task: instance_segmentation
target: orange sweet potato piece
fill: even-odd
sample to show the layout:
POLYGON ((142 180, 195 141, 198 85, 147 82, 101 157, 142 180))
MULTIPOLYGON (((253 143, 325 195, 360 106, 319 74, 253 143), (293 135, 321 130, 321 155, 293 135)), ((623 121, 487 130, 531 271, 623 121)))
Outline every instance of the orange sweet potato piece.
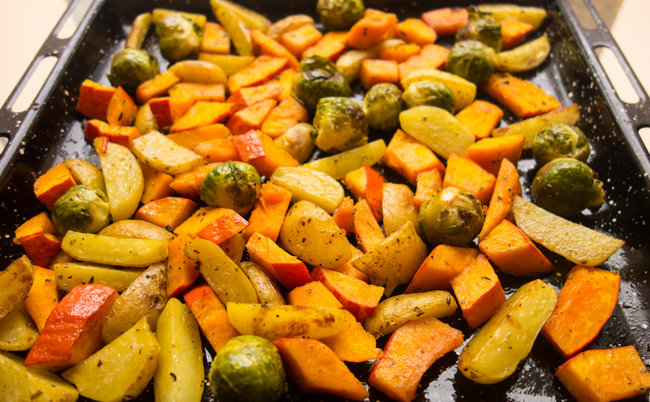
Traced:
POLYGON ((525 139, 524 135, 514 135, 492 138, 486 138, 476 142, 468 147, 465 153, 465 157, 475 162, 485 170, 494 175, 497 175, 503 159, 507 159, 515 165, 519 162, 523 148, 525 139))
POLYGON ((193 105, 189 111, 172 125, 170 130, 172 133, 177 132, 181 132, 195 129, 202 126, 212 125, 219 122, 227 117, 231 114, 232 104, 228 103, 208 102, 199 101, 193 105))
POLYGON ((479 254, 463 272, 451 279, 451 284, 463 314, 470 328, 474 329, 488 320, 499 308, 506 300, 500 281, 497 275, 487 259, 484 255, 479 254))
POLYGON ((382 159, 383 163, 399 173, 407 179, 412 184, 417 184, 417 178, 420 173, 436 169, 441 173, 444 174, 446 170, 443 164, 431 150, 419 141, 398 129, 389 144, 382 159))
POLYGON ((229 340, 241 334, 233 327, 228 318, 227 312, 226 308, 209 286, 207 283, 201 283, 193 288, 184 295, 184 299, 186 303, 195 317, 205 337, 216 352, 229 340))
POLYGON ((168 247, 169 253, 167 267, 167 293, 168 297, 174 297, 180 295, 188 288, 193 285, 199 276, 199 270, 197 270, 195 262, 187 257, 184 252, 184 248, 193 238, 188 234, 180 234, 171 241, 168 247))
POLYGON ((169 97, 161 97, 152 99, 148 102, 149 106, 158 126, 163 128, 171 126, 174 122, 172 114, 172 109, 170 99, 169 97))
POLYGON ((558 300, 555 309, 543 327, 541 333, 552 346, 566 359, 581 351, 598 335, 616 307, 620 286, 620 277, 618 273, 591 267, 575 266, 567 275, 566 281, 558 296, 558 300))
POLYGON ((326 58, 333 62, 334 62, 348 49, 346 44, 348 36, 348 32, 328 32, 314 45, 303 52, 302 59, 315 55, 318 55, 326 58))
POLYGON ((404 293, 411 293, 424 292, 434 290, 446 290, 451 289, 451 280, 463 272, 479 256, 479 251, 472 248, 460 247, 456 247, 445 245, 437 245, 421 265, 406 289, 404 293))
POLYGON ((415 205, 418 209, 427 201, 432 197, 439 188, 442 188, 442 176, 437 168, 424 172, 418 174, 416 181, 416 192, 414 198, 415 205))
POLYGON ((379 59, 388 60, 393 60, 399 63, 403 63, 411 57, 417 55, 421 52, 421 48, 419 45, 412 43, 408 43, 406 44, 402 44, 395 47, 384 49, 379 53, 379 59))
POLYGON ((144 205, 155 200, 171 196, 175 192, 169 185, 174 181, 174 177, 163 172, 157 170, 146 165, 142 164, 141 167, 144 179, 144 190, 141 201, 144 205))
POLYGON ((141 135, 135 127, 130 127, 114 126, 99 120, 89 120, 84 130, 84 135, 89 142, 93 143, 96 138, 101 137, 106 137, 110 142, 118 144, 128 148, 130 148, 133 140, 141 135))
POLYGON ((107 118, 107 113, 109 105, 117 89, 99 84, 87 79, 82 84, 80 89, 78 101, 76 109, 82 114, 88 118, 104 120, 107 118))
POLYGON ((477 140, 485 138, 489 136, 494 128, 498 125, 503 116, 503 112, 499 107, 487 102, 479 100, 475 100, 475 101, 456 115, 456 119, 462 124, 469 128, 477 140))
POLYGON ((344 264, 338 267, 332 269, 332 270, 352 277, 360 280, 364 282, 369 283, 369 276, 355 268, 350 263, 355 259, 363 255, 363 252, 351 245, 352 259, 344 264))
POLYGON ((334 335, 320 340, 333 351, 340 360, 348 362, 355 362, 359 363, 379 358, 383 355, 383 351, 376 346, 376 340, 374 336, 366 331, 362 325, 355 318, 353 314, 346 310, 344 312, 344 319, 341 331, 334 335))
POLYGON ((116 126, 129 126, 133 125, 138 111, 138 107, 128 94, 120 86, 115 92, 109 103, 106 114, 106 119, 109 124, 116 126))
POLYGON ((556 98, 547 94, 541 89, 529 81, 517 78, 507 73, 495 73, 480 87, 493 98, 510 110, 516 116, 520 118, 527 118, 553 111, 563 106, 556 98))
POLYGON ((212 22, 207 22, 203 31, 203 37, 201 43, 201 52, 213 54, 223 54, 225 55, 230 54, 230 37, 225 29, 219 24, 212 22))
POLYGON ((338 309, 342 309, 344 307, 331 292, 318 280, 315 280, 304 285, 295 288, 287 293, 287 300, 289 304, 300 306, 321 307, 338 309))
POLYGON ((164 95, 175 85, 182 81, 182 79, 171 71, 167 71, 149 80, 146 81, 136 88, 136 100, 141 104, 147 103, 150 99, 164 95))
MULTIPOLYGON (((242 160, 233 143, 233 136, 228 136, 228 137, 211 140, 200 143, 194 148, 194 152, 203 156, 208 162, 212 163, 217 162, 238 161, 242 160)), ((200 183, 199 188, 200 190, 200 183)))
POLYGON ((443 184, 443 188, 451 187, 455 187, 473 194, 483 205, 487 204, 492 194, 496 180, 495 176, 486 171, 477 164, 469 159, 452 153, 447 161, 447 170, 444 177, 443 184))
POLYGON ((304 51, 317 43, 323 36, 313 25, 308 24, 296 29, 282 34, 279 39, 280 43, 296 57, 301 57, 304 51))
POLYGON ((501 21, 502 47, 503 50, 511 49, 523 43, 529 34, 534 30, 533 25, 515 18, 508 18, 501 21))
POLYGON ((290 128, 300 122, 307 122, 309 118, 307 109, 293 97, 290 96, 281 101, 271 112, 265 120, 261 127, 261 131, 274 139, 282 135, 290 128))
POLYGON ((161 227, 174 229, 191 216, 194 211, 198 209, 198 205, 190 199, 178 197, 167 197, 155 200, 148 203, 139 208, 134 217, 136 219, 149 222, 161 227))
POLYGON ((232 113, 234 114, 240 111, 256 104, 270 99, 277 100, 282 93, 283 89, 278 80, 272 80, 264 84, 240 89, 231 95, 227 100, 228 103, 232 103, 233 105, 232 113))
POLYGON ((374 215, 368 203, 365 199, 361 199, 354 205, 353 217, 354 231, 358 246, 365 253, 371 250, 385 240, 385 236, 374 215))
POLYGON ((218 245, 222 244, 243 230, 248 224, 246 220, 234 211, 226 209, 224 213, 197 232, 198 237, 212 242, 218 245))
POLYGON ((170 98, 191 98, 196 101, 219 102, 225 102, 225 88, 223 84, 195 83, 180 83, 177 84, 169 90, 169 94, 170 98))
POLYGON ((414 71, 426 68, 438 69, 444 66, 448 57, 449 51, 447 48, 433 44, 422 46, 421 52, 417 55, 413 56, 404 62, 400 63, 398 66, 400 80, 405 78, 414 71))
POLYGON ((176 176, 170 185, 170 186, 175 192, 184 197, 196 200, 200 199, 200 190, 202 183, 205 178, 214 167, 216 167, 217 163, 211 163, 211 164, 199 167, 189 172, 176 176))
POLYGON ((234 93, 241 88, 249 87, 261 84, 267 81, 287 67, 289 61, 285 58, 280 58, 268 56, 259 56, 252 63, 233 75, 230 76, 228 80, 228 87, 230 94, 234 93))
POLYGON ((332 216, 335 222, 339 228, 345 230, 346 234, 354 233, 353 215, 354 207, 354 202, 351 197, 346 197, 338 208, 332 216))
POLYGON ((268 99, 241 110, 231 116, 226 125, 235 136, 246 133, 252 130, 256 130, 260 128, 273 109, 277 105, 277 101, 272 99, 268 99))
POLYGON ((522 192, 521 185, 519 181, 519 176, 516 167, 508 159, 504 159, 501 163, 501 167, 497 176, 494 191, 490 201, 489 208, 485 216, 484 224, 482 229, 478 236, 480 242, 493 228, 511 215, 513 199, 515 195, 521 196, 522 192))
POLYGON ((362 199, 366 200, 375 218, 379 222, 382 218, 382 205, 384 178, 378 171, 370 167, 363 167, 346 174, 345 179, 345 183, 348 189, 358 200, 362 199))
POLYGON ((199 127, 195 129, 177 133, 172 133, 167 135, 167 138, 173 141, 179 145, 189 149, 193 149, 200 143, 208 141, 227 137, 231 135, 230 131, 224 124, 213 124, 210 125, 199 127))
POLYGON ((299 163, 287 152, 279 148, 272 139, 262 132, 252 130, 245 134, 233 137, 233 143, 243 161, 248 163, 255 167, 259 174, 269 178, 278 167, 293 166, 298 166, 299 163))
POLYGON ((421 379, 424 374, 436 360, 462 345, 463 341, 462 332, 434 318, 424 318, 417 320, 410 321, 398 328, 391 336, 384 350, 384 355, 375 365, 369 378, 368 383, 392 399, 403 402, 411 402, 414 398, 421 379))
POLYGON ((275 242, 259 233, 256 233, 251 236, 246 245, 246 248, 252 261, 260 265, 264 268, 279 282, 287 289, 291 290, 312 281, 311 277, 308 270, 302 261, 280 248, 275 242))
POLYGON ((24 223, 16 229, 15 234, 14 243, 22 246, 30 259, 38 266, 48 266, 59 251, 61 242, 58 237, 58 233, 51 220, 46 212, 42 212, 24 223))
POLYGON ((80 363, 101 348, 104 344, 101 334, 102 325, 118 295, 114 289, 101 284, 88 284, 75 287, 59 302, 47 319, 45 325, 35 343, 27 355, 24 364, 35 368, 58 371, 66 369, 80 363))
POLYGON ((397 24, 395 32, 396 37, 409 43, 413 43, 422 46, 434 43, 437 38, 436 32, 428 25, 420 19, 409 18, 401 23, 397 24))
POLYGON ((26 299, 22 303, 25 308, 34 321, 39 331, 43 330, 47 319, 58 303, 60 299, 60 295, 56 283, 54 271, 50 269, 34 266, 34 277, 32 286, 26 299))
MULTIPOLYGON (((34 184, 34 191, 37 198, 51 211, 54 203, 70 189, 76 185, 76 183, 69 169, 62 163, 60 163, 37 178, 34 184)), ((41 265, 48 265, 46 264, 38 264, 41 265)))
POLYGON ((392 38, 394 35, 395 26, 397 22, 397 18, 395 14, 387 13, 372 9, 366 9, 364 17, 353 25, 349 32, 347 40, 347 46, 359 49, 368 49, 386 39, 392 38))
POLYGON ((297 75, 297 71, 294 69, 286 69, 277 76, 279 85, 282 87, 282 93, 278 96, 278 100, 281 101, 287 98, 292 96, 292 84, 293 80, 297 75))
POLYGON ((269 182, 263 184, 258 198, 249 219, 249 224, 244 231, 244 236, 247 241, 256 232, 260 233, 274 241, 277 241, 278 236, 292 197, 292 193, 284 188, 269 182))
POLYGON ((346 365, 338 358, 334 352, 318 340, 290 338, 282 338, 273 342, 279 351, 288 377, 302 393, 331 394, 344 398, 361 401, 369 397, 369 393, 358 379, 350 371, 346 365))
POLYGON ((362 61, 362 64, 360 72, 360 80, 364 89, 368 90, 377 83, 388 83, 397 84, 399 80, 399 76, 397 66, 397 62, 392 60, 374 60, 368 59, 362 61))
POLYGON ((290 67, 294 68, 298 68, 299 62, 293 54, 282 45, 275 40, 267 36, 259 29, 253 29, 250 34, 253 44, 253 49, 257 55, 266 55, 279 58, 283 58, 287 60, 290 67))
POLYGON ((454 35, 468 23, 468 10, 465 8, 442 8, 440 9, 434 10, 427 12, 422 15, 422 20, 433 29, 439 35, 454 35))

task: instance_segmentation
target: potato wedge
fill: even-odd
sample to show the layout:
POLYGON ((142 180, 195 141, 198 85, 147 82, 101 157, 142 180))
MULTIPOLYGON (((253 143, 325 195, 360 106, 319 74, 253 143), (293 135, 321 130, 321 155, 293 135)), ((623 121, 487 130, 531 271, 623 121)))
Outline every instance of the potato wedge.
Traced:
POLYGON ((180 146, 159 132, 155 131, 138 138, 133 141, 133 152, 139 160, 148 166, 171 175, 177 175, 189 172, 197 167, 205 164, 203 157, 186 148, 180 146))
POLYGON ((527 357, 541 328, 552 312, 557 300, 557 294, 555 290, 540 280, 535 280, 520 287, 485 325, 476 334, 463 349, 458 362, 458 371, 469 379, 481 384, 494 384, 507 378, 515 371, 519 363, 527 357))
POLYGON ((231 76, 244 68, 253 62, 255 58, 254 56, 223 55, 215 54, 199 53, 199 60, 208 61, 220 67, 227 76, 231 76))
POLYGON ((239 4, 226 0, 210 0, 210 4, 215 15, 216 15, 219 10, 226 9, 234 13, 237 17, 243 21, 245 25, 251 29, 257 28, 263 32, 266 32, 271 25, 271 22, 266 17, 239 4))
POLYGON ((152 223, 140 220, 133 220, 129 219, 117 222, 110 225, 101 230, 98 234, 100 235, 124 238, 148 239, 159 240, 168 240, 170 241, 175 237, 174 234, 152 223))
POLYGON ((266 35, 272 39, 278 41, 281 35, 285 33, 290 31, 295 30, 305 25, 314 25, 314 20, 310 16, 301 14, 299 15, 292 15, 277 21, 270 26, 266 32, 266 35))
POLYGON ((89 162, 79 159, 71 159, 64 161, 64 165, 69 169, 77 183, 89 187, 93 187, 102 190, 105 194, 106 189, 102 172, 95 166, 89 162))
POLYGON ((399 229, 408 221, 413 222, 416 231, 419 235, 419 228, 418 217, 419 209, 415 206, 414 195, 409 186, 402 184, 388 183, 384 183, 383 187, 382 206, 383 223, 385 234, 388 236, 399 229))
POLYGON ((547 13, 545 9, 537 7, 525 7, 512 4, 483 4, 478 6, 478 9, 482 12, 490 13, 497 23, 509 18, 514 18, 520 21, 528 23, 532 25, 534 30, 538 29, 547 15, 547 13))
POLYGON ((103 138, 99 137, 94 142, 94 146, 98 154, 104 177, 111 215, 114 222, 130 218, 135 212, 138 206, 144 190, 144 181, 142 171, 137 160, 127 148, 110 142, 106 143, 103 138))
POLYGON ((242 270, 246 273, 257 293, 260 303, 270 305, 285 305, 287 304, 282 294, 282 292, 276 280, 260 266, 258 264, 251 262, 242 262, 240 266, 242 270))
POLYGON ((546 60, 551 50, 547 35, 543 35, 537 39, 517 47, 511 50, 498 53, 496 56, 496 68, 501 71, 518 73, 531 70, 537 67, 546 60))
POLYGON ((280 231, 280 237, 283 248, 310 265, 328 268, 337 268, 352 259, 351 246, 347 239, 345 230, 339 228, 331 216, 323 209, 308 201, 299 201, 290 208, 286 215, 280 231))
POLYGON ((252 39, 249 30, 244 22, 231 10, 227 8, 215 6, 216 2, 211 1, 211 5, 216 18, 226 31, 230 37, 236 49, 239 56, 255 56, 252 39))
POLYGON ((336 180, 342 180, 350 172, 365 166, 372 166, 383 158, 386 148, 385 140, 379 139, 363 146, 339 153, 335 155, 318 159, 303 165, 303 167, 325 173, 329 175, 336 180))
POLYGON ((293 194, 292 201, 296 202, 302 200, 309 201, 324 209, 327 213, 332 214, 341 203, 344 197, 344 190, 340 183, 327 174, 303 167, 281 167, 276 169, 271 178, 272 182, 288 190, 293 194))
POLYGON ((23 359, 11 353, 0 351, 0 387, 4 401, 38 401, 73 402, 77 401, 79 394, 76 388, 65 381, 54 373, 29 367, 25 367, 23 359))
POLYGON ((125 291, 130 284, 142 273, 142 269, 124 269, 119 267, 115 268, 111 266, 73 262, 54 264, 52 268, 55 272, 55 276, 58 288, 68 292, 72 290, 75 286, 96 283, 103 284, 112 288, 119 292, 125 291))
POLYGON ((160 355, 158 367, 154 376, 154 388, 155 402, 177 402, 181 401, 194 402, 200 402, 203 393, 205 377, 203 363, 203 355, 199 327, 197 322, 187 305, 183 304, 177 298, 171 298, 159 318, 156 333, 156 337, 160 347, 160 355))
POLYGON ((166 290, 167 282, 166 277, 167 269, 166 264, 159 263, 153 265, 147 269, 129 285, 127 289, 120 295, 111 308, 103 324, 102 331, 102 337, 106 345, 125 332, 141 319, 146 318, 152 331, 156 331, 156 325, 159 317, 165 307, 168 299, 166 290))
POLYGON ((317 307, 297 306, 286 305, 282 306, 271 306, 260 304, 227 303, 228 317, 232 325, 243 335, 257 335, 272 341, 283 338, 298 337, 320 339, 334 335, 341 330, 344 320, 343 310, 317 307))
POLYGON ((168 241, 164 240, 121 238, 68 231, 62 241, 62 249, 76 260, 101 264, 143 268, 167 258, 168 254, 168 241))
POLYGON ((11 351, 24 351, 31 348, 39 334, 39 332, 34 322, 22 304, 18 304, 10 313, 0 320, 0 350, 11 351))
POLYGON ((81 363, 69 369, 62 373, 63 378, 76 386, 82 396, 98 401, 122 401, 137 398, 149 383, 157 368, 160 352, 160 348, 155 336, 150 330, 147 320, 144 318, 129 330, 81 363))
POLYGON ((443 71, 435 69, 422 69, 413 72, 406 77, 402 79, 401 84, 405 89, 413 83, 424 80, 430 80, 442 83, 450 88, 456 97, 455 112, 462 110, 471 104, 475 99, 477 90, 475 84, 453 74, 443 71))
POLYGON ((227 77, 224 71, 217 65, 208 61, 198 60, 186 60, 175 63, 168 69, 183 79, 183 82, 196 83, 219 84, 227 85, 227 77))
POLYGON ((148 102, 140 107, 136 115, 135 126, 141 136, 150 132, 159 130, 159 127, 148 102))
POLYGON ((0 320, 6 316, 20 303, 26 298, 32 286, 34 274, 32 265, 29 259, 25 255, 13 261, 5 270, 0 272, 0 289, 3 289, 0 293, 0 320))

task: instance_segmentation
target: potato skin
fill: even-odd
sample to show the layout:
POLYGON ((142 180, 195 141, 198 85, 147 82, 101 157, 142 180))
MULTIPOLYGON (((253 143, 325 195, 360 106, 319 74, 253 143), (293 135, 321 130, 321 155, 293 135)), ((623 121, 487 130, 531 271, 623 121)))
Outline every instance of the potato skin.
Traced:
POLYGON ((130 219, 116 222, 102 229, 98 234, 106 236, 125 238, 149 239, 158 240, 171 240, 175 237, 174 234, 152 223, 140 220, 130 219))
POLYGON ((32 286, 34 274, 32 265, 29 259, 25 255, 11 263, 5 270, 0 272, 0 289, 3 289, 0 293, 0 319, 7 315, 20 303, 26 298, 32 286))

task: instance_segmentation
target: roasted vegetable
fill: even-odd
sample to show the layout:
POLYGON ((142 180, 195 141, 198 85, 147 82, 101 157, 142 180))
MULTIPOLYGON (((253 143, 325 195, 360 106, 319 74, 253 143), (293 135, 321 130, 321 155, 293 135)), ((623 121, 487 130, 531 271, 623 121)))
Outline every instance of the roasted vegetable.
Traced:
POLYGON ((195 21, 181 14, 170 14, 163 18, 156 23, 156 32, 159 38, 160 49, 163 57, 171 61, 176 61, 198 55, 200 48, 202 37, 202 30, 195 21))
POLYGON ((81 185, 77 185, 69 190, 55 202, 52 212, 53 222, 59 233, 64 234, 69 230, 86 233, 97 233, 110 223, 110 213, 108 199, 104 193, 100 190, 95 188, 91 188, 81 185))
POLYGON ((486 81, 494 71, 496 59, 495 52, 492 48, 476 40, 466 40, 458 42, 452 47, 445 65, 446 70, 467 80, 476 84, 481 84, 486 81))
POLYGON ((244 162, 231 161, 219 165, 214 168, 203 181, 201 188, 201 199, 209 205, 232 209, 241 215, 244 215, 251 211, 254 206, 257 195, 261 187, 261 178, 254 167, 244 162))
POLYGON ((282 135, 274 140, 275 143, 279 148, 284 150, 300 163, 304 163, 311 155, 315 147, 314 141, 313 139, 317 136, 317 132, 311 124, 305 123, 299 123, 288 129, 283 135, 282 135))
POLYGON ((492 48, 496 52, 501 52, 502 43, 501 25, 498 23, 487 13, 482 12, 474 8, 469 10, 468 19, 468 23, 456 34, 456 41, 471 40, 476 40, 481 42, 492 48))
POLYGON ((585 135, 578 127, 564 124, 557 124, 546 128, 535 135, 532 148, 534 158, 538 165, 542 166, 555 159, 565 157, 576 159, 585 163, 590 153, 590 147, 585 135))
POLYGON ((434 106, 445 110, 451 114, 455 108, 456 100, 455 95, 449 87, 442 83, 430 80, 422 80, 409 85, 403 94, 402 98, 409 108, 420 106, 434 106))
POLYGON ((319 100, 314 120, 314 126, 318 133, 315 142, 316 146, 325 151, 341 152, 367 144, 368 125, 365 119, 362 108, 355 102, 349 98, 343 97, 328 97, 319 100))
POLYGON ((157 59, 151 54, 145 50, 133 49, 122 49, 113 56, 108 77, 111 84, 116 87, 120 86, 131 91, 144 82, 153 78, 159 73, 159 65, 157 59))
POLYGON ((544 62, 550 53, 550 45, 547 35, 543 35, 537 39, 507 51, 496 53, 495 68, 501 71, 512 72, 520 72, 532 70, 544 62))
POLYGON ((352 95, 349 85, 343 76, 329 60, 321 56, 314 55, 306 58, 302 60, 298 68, 298 74, 292 83, 292 89, 294 93, 305 106, 311 111, 315 110, 320 99, 326 97, 347 97, 352 95))
POLYGON ((364 16, 365 8, 364 4, 362 0, 319 0, 317 4, 317 9, 320 21, 328 31, 342 31, 348 29, 364 16))
POLYGON ((385 83, 375 84, 366 94, 363 103, 363 110, 368 126, 374 129, 386 131, 395 129, 399 123, 399 114, 403 110, 402 93, 395 84, 385 83))

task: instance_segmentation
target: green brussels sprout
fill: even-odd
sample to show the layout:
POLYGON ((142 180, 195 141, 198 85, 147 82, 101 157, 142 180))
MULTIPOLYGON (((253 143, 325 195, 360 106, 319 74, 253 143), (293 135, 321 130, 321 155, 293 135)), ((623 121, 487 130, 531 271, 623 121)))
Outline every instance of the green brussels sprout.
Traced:
POLYGON ((487 81, 494 71, 496 60, 496 55, 494 50, 481 42, 474 40, 465 40, 454 44, 450 52, 445 66, 446 70, 469 81, 479 85, 487 81))
POLYGON ((108 199, 104 192, 96 188, 90 188, 83 185, 78 185, 71 188, 55 202, 52 211, 53 222, 58 232, 64 234, 69 230, 86 233, 97 233, 110 223, 110 211, 108 199))
POLYGON ((311 111, 315 110, 318 103, 321 98, 330 97, 349 97, 352 93, 348 83, 343 76, 337 69, 328 59, 321 56, 315 55, 304 59, 300 63, 297 74, 292 83, 292 88, 293 92, 302 103, 311 111))
POLYGON ((222 346, 212 364, 209 376, 210 390, 221 402, 277 402, 287 390, 286 377, 279 351, 269 340, 255 335, 242 335, 231 339, 222 346))
POLYGON ((586 208, 599 206, 604 203, 604 193, 601 182, 594 177, 594 172, 584 163, 578 160, 570 158, 559 158, 553 160, 542 167, 536 174, 532 184, 532 194, 536 204, 550 212, 563 217, 570 217, 575 215, 586 208))
POLYGON ((212 169, 202 183, 201 190, 201 199, 209 205, 232 209, 241 215, 245 215, 253 209, 257 196, 261 186, 261 179, 255 168, 251 165, 243 162, 232 161, 221 164, 212 169))
POLYGON ((489 13, 483 13, 474 8, 470 8, 468 15, 468 23, 456 34, 456 41, 472 40, 476 40, 481 42, 492 48, 497 53, 501 51, 502 43, 501 24, 496 22, 489 13))
POLYGON ((399 115, 403 108, 402 93, 394 84, 386 83, 375 84, 366 94, 363 103, 363 110, 367 122, 370 127, 374 129, 387 131, 388 130, 393 130, 399 125, 399 115))
POLYGON ((176 61, 194 56, 199 53, 203 32, 197 23, 192 19, 176 13, 172 13, 158 21, 156 24, 156 32, 159 38, 160 49, 163 57, 171 61, 176 61))
POLYGON ((443 244, 462 247, 467 246, 481 231, 484 221, 484 212, 481 204, 472 194, 453 187, 449 187, 435 193, 421 208, 418 217, 421 233, 426 241, 433 245, 443 244))
POLYGON ((108 77, 111 84, 116 87, 121 86, 127 90, 131 90, 137 88, 142 83, 155 77, 159 72, 159 66, 156 58, 145 50, 131 49, 124 49, 119 51, 113 56, 108 77))
POLYGON ((556 124, 548 127, 537 133, 534 139, 532 147, 533 156, 539 165, 544 165, 555 159, 563 157, 573 158, 581 161, 586 162, 590 152, 590 147, 586 137, 582 131, 577 127, 564 124, 556 124))
POLYGON ((325 151, 340 152, 360 146, 367 143, 368 126, 362 108, 355 102, 349 98, 343 97, 329 97, 319 100, 314 120, 314 127, 318 133, 315 142, 316 146, 325 151))
POLYGON ((451 114, 456 104, 456 99, 454 93, 449 87, 442 83, 430 80, 422 80, 409 85, 403 94, 402 98, 409 108, 420 106, 434 106, 445 110, 451 114))
POLYGON ((347 30, 353 26, 357 21, 364 17, 365 7, 362 0, 319 0, 317 4, 317 10, 320 21, 328 31, 342 31, 347 30))

